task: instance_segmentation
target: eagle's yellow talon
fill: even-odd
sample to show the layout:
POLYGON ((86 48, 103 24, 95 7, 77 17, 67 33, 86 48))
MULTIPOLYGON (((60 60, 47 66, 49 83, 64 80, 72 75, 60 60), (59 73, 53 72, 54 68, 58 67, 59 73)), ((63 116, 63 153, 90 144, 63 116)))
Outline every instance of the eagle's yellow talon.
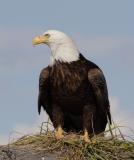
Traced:
POLYGON ((61 126, 59 126, 56 131, 55 136, 57 140, 62 139, 64 137, 63 132, 63 128, 62 130, 61 126))
POLYGON ((85 130, 84 132, 84 136, 83 134, 82 139, 85 141, 83 142, 90 143, 91 143, 91 141, 88 134, 87 130, 85 130))
POLYGON ((65 136, 62 134, 61 135, 57 133, 55 135, 57 140, 61 139, 65 136))
POLYGON ((90 139, 86 137, 85 136, 84 141, 87 143, 92 143, 90 139))

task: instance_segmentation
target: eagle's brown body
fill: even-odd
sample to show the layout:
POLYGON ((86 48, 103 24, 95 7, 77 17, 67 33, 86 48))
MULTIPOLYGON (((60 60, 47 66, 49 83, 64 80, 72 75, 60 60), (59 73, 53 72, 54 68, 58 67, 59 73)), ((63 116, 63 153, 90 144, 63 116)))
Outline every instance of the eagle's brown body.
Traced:
POLYGON ((55 63, 52 67, 48 66, 47 68, 43 69, 40 75, 39 86, 38 110, 40 114, 41 106, 46 110, 55 128, 59 125, 67 132, 73 131, 78 132, 82 131, 86 128, 90 134, 93 133, 97 134, 104 131, 107 123, 107 116, 111 122, 110 112, 110 108, 106 83, 104 76, 102 72, 99 67, 92 62, 87 60, 80 54, 80 57, 78 61, 74 61, 70 63, 66 63, 57 61, 55 63))

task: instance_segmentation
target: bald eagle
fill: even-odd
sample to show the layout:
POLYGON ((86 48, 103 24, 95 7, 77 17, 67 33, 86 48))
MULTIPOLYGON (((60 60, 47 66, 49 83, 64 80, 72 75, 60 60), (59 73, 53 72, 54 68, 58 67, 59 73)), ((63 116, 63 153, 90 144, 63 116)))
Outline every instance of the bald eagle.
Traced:
POLYGON ((50 47, 51 51, 50 64, 45 68, 41 71, 39 79, 39 85, 38 108, 39 115, 41 111, 42 106, 49 116, 52 122, 55 129, 55 135, 57 139, 63 138, 64 132, 83 132, 83 138, 86 142, 90 142, 90 137, 94 134, 98 134, 104 131, 106 127, 109 118, 110 124, 111 122, 110 107, 109 103, 107 87, 105 78, 101 69, 94 63, 86 59, 77 49, 74 43, 67 35, 62 32, 54 30, 48 30, 43 34, 34 38, 33 41, 33 45, 42 44, 46 44, 50 47))

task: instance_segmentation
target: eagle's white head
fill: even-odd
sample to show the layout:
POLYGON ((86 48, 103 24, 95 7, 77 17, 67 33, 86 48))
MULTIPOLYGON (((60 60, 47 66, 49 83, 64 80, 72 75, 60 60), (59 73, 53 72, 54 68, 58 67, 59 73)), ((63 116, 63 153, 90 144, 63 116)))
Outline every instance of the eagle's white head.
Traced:
POLYGON ((70 38, 65 34, 62 32, 55 30, 49 30, 47 31, 41 35, 34 38, 33 41, 33 45, 43 44, 47 44, 50 48, 51 50, 50 65, 53 65, 55 62, 55 60, 62 62, 66 62, 69 63, 75 61, 77 61, 79 58, 79 52, 76 47, 74 43, 71 38, 70 38))

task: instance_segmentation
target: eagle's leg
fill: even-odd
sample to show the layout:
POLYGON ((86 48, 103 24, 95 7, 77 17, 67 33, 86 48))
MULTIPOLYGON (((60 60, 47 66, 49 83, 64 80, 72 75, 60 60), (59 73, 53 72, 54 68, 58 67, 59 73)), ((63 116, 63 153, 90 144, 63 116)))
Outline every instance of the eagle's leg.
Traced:
POLYGON ((94 130, 93 125, 93 118, 95 117, 93 117, 95 110, 95 106, 93 105, 85 105, 83 111, 83 129, 84 133, 83 138, 84 141, 89 143, 90 142, 91 142, 90 136, 91 138, 90 133, 93 133, 94 130))
POLYGON ((56 139, 60 139, 64 137, 63 132, 64 132, 62 128, 63 124, 63 113, 60 107, 61 106, 55 105, 53 107, 52 115, 53 119, 52 117, 53 121, 53 123, 55 130, 55 135, 56 139))

